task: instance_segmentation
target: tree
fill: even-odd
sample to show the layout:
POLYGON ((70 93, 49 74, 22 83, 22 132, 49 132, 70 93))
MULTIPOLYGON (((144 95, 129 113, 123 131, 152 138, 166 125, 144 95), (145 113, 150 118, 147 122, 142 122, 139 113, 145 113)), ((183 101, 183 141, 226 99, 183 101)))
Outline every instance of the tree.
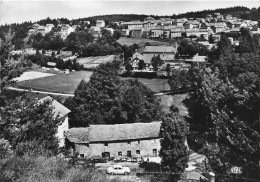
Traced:
POLYGON ((259 53, 258 52, 258 42, 254 42, 254 40, 252 38, 250 31, 246 29, 243 26, 240 30, 241 34, 239 44, 239 51, 240 55, 245 53, 249 53, 251 52, 255 54, 259 53))
MULTIPOLYGON (((187 119, 191 125, 196 125, 195 128, 191 127, 190 146, 192 147, 197 145, 198 149, 205 152, 214 171, 224 174, 231 170, 229 169, 234 166, 238 166, 243 168, 243 176, 255 179, 259 178, 255 171, 259 170, 259 166, 258 163, 260 159, 259 152, 260 130, 259 127, 259 88, 256 83, 254 87, 239 89, 229 78, 220 79, 220 74, 218 70, 214 72, 209 69, 200 71, 200 81, 196 83, 197 87, 188 99, 188 103, 190 119, 187 119), (257 87, 255 91, 255 86, 257 87)), ((242 78, 252 78, 257 79, 256 75, 252 74, 242 76, 242 78)))
POLYGON ((132 65, 128 62, 125 67, 125 69, 128 71, 126 72, 131 72, 133 69, 132 65))
POLYGON ((157 100, 153 92, 137 81, 129 80, 121 81, 117 75, 119 68, 120 62, 113 62, 100 65, 90 78, 89 82, 82 80, 75 91, 75 96, 66 103, 68 108, 72 111, 70 119, 73 121, 72 125, 80 127, 87 126, 90 124, 116 124, 123 123, 146 122, 150 122, 156 120, 160 115, 161 111, 158 98, 157 100))
POLYGON ((12 146, 17 152, 21 152, 25 153, 27 149, 28 150, 33 150, 44 149, 49 150, 53 152, 57 152, 58 146, 58 141, 55 135, 57 131, 58 126, 61 121, 59 118, 55 118, 53 114, 53 108, 51 105, 51 101, 47 100, 41 103, 36 100, 30 100, 27 98, 21 97, 17 97, 12 101, 6 104, 2 111, 1 129, 4 134, 4 138, 8 140, 12 146))
POLYGON ((169 84, 172 90, 184 89, 187 88, 191 87, 191 83, 189 79, 189 75, 188 71, 182 70, 173 70, 171 73, 171 75, 168 81, 169 84))
POLYGON ((162 117, 162 123, 160 131, 161 143, 161 149, 159 154, 162 159, 161 163, 163 170, 171 172, 180 173, 184 171, 184 170, 187 166, 188 155, 187 154, 187 146, 185 145, 187 137, 188 131, 188 126, 185 120, 178 115, 172 113, 170 114, 165 115, 167 116, 162 117))
POLYGON ((113 37, 116 41, 117 40, 121 37, 121 33, 120 32, 115 30, 113 33, 113 37))
POLYGON ((145 69, 146 67, 146 63, 145 65, 144 60, 139 60, 138 65, 138 69, 141 70, 145 69))
POLYGON ((154 56, 151 61, 152 66, 153 66, 154 71, 158 71, 159 67, 165 63, 163 62, 165 61, 161 60, 160 55, 156 55, 158 56, 154 56))
POLYGON ((166 67, 167 76, 170 76, 170 73, 171 69, 170 64, 167 64, 166 67))
POLYGON ((228 38, 225 34, 226 33, 222 33, 221 36, 220 41, 218 43, 218 54, 219 56, 222 55, 226 56, 231 54, 232 52, 232 46, 230 40, 228 38))

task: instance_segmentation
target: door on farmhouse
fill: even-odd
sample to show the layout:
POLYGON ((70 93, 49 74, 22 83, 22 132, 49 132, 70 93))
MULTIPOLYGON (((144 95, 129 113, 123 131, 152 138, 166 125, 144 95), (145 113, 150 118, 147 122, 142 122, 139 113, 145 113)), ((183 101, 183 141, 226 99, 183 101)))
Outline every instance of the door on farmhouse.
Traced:
POLYGON ((153 156, 156 157, 157 157, 157 149, 153 149, 153 156))
POLYGON ((108 152, 103 152, 102 154, 102 158, 106 158, 109 159, 110 157, 110 153, 108 152))
POLYGON ((131 151, 127 151, 127 157, 131 157, 131 151))

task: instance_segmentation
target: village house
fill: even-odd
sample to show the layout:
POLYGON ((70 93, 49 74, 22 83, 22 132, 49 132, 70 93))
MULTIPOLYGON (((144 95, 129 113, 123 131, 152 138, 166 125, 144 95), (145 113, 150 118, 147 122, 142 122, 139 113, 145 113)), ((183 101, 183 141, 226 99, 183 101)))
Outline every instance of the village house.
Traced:
POLYGON ((151 30, 151 37, 154 38, 160 38, 162 36, 163 32, 163 30, 159 27, 157 28, 155 28, 151 30))
POLYGON ((145 46, 145 47, 142 53, 143 53, 144 57, 146 55, 150 55, 151 57, 156 56, 158 56, 159 55, 161 59, 162 60, 166 62, 169 62, 175 60, 175 56, 177 52, 177 46, 173 47, 175 46, 145 46))
POLYGON ((104 125, 90 125, 89 127, 81 128, 72 128, 68 130, 65 134, 66 138, 66 146, 73 148, 74 152, 78 152, 81 157, 88 158, 95 156, 106 157, 132 157, 151 156, 157 157, 159 153, 160 147, 160 139, 159 134, 161 122, 153 122, 151 123, 136 123, 126 124, 104 125))
POLYGON ((158 24, 154 21, 144 21, 143 26, 145 28, 153 28, 158 24))
POLYGON ((207 22, 202 23, 200 25, 200 29, 206 30, 210 30, 211 28, 211 24, 207 22))
POLYGON ((144 28, 142 33, 142 37, 145 38, 150 38, 151 34, 151 29, 149 28, 144 28))
POLYGON ((246 22, 234 21, 229 21, 225 24, 227 24, 227 27, 231 28, 229 29, 236 28, 247 27, 247 23, 246 22))
POLYGON ((48 100, 49 101, 51 101, 51 105, 53 108, 53 114, 55 119, 57 117, 63 121, 61 123, 58 127, 56 135, 59 141, 59 147, 64 147, 65 143, 65 138, 64 133, 69 130, 69 126, 68 115, 71 111, 60 103, 51 97, 49 96, 48 96, 39 100, 39 103, 42 103, 48 100))
POLYGON ((228 14, 223 17, 227 20, 232 20, 233 18, 231 14, 228 14))
POLYGON ((53 24, 46 24, 45 29, 45 33, 49 33, 52 29, 54 26, 53 24))
POLYGON ((219 33, 224 31, 225 29, 226 31, 227 26, 225 22, 219 22, 217 23, 211 23, 211 29, 212 29, 214 33, 219 33))
POLYGON ((128 29, 131 30, 138 28, 138 29, 143 28, 143 26, 144 22, 138 21, 134 21, 130 22, 124 22, 123 25, 127 25, 128 29))
POLYGON ((74 30, 70 25, 66 24, 64 25, 62 25, 60 33, 63 40, 67 38, 67 37, 70 33, 74 32, 74 30))
POLYGON ((132 29, 131 32, 131 36, 134 37, 142 37, 143 29, 144 28, 134 28, 136 29, 132 29))
POLYGON ((129 36, 130 35, 130 31, 127 29, 120 29, 119 31, 121 34, 121 36, 129 36))
POLYGON ((29 36, 36 33, 36 29, 29 29, 28 33, 28 37, 29 36))
POLYGON ((202 36, 207 40, 208 40, 209 34, 210 32, 208 30, 198 29, 187 29, 185 30, 187 37, 194 36, 198 37, 202 36))
POLYGON ((182 37, 182 33, 186 31, 182 28, 174 28, 172 29, 171 30, 171 38, 173 39, 178 37, 182 37))
POLYGON ((154 70, 151 64, 151 62, 153 55, 147 55, 149 54, 144 55, 137 51, 133 54, 133 55, 130 61, 129 62, 129 63, 132 67, 132 71, 135 72, 153 72, 154 70), (143 61, 145 65, 145 67, 140 70, 139 69, 139 62, 142 61, 143 61))
POLYGON ((105 27, 105 21, 103 20, 97 20, 96 23, 96 27, 105 27))
POLYGON ((176 20, 172 22, 172 25, 180 26, 184 26, 182 25, 188 20, 185 18, 181 19, 176 19, 176 20))
POLYGON ((43 26, 39 26, 37 29, 37 33, 41 33, 44 37, 45 33, 45 27, 43 26))

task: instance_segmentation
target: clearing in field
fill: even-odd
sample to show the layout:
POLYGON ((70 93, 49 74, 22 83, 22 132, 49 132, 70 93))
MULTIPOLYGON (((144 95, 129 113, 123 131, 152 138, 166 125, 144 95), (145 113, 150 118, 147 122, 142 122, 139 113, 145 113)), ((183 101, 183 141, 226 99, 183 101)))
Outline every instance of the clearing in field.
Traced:
POLYGON ((111 62, 115 60, 116 59, 118 59, 118 55, 108 55, 106 56, 102 56, 90 57, 78 58, 77 61, 78 63, 83 65, 85 69, 86 68, 94 68, 98 66, 100 65, 98 64, 104 63, 111 62))
POLYGON ((13 79, 13 81, 21 82, 22 81, 31 80, 39 78, 47 77, 52 76, 53 76, 56 74, 46 73, 34 71, 27 71, 29 72, 24 72, 21 76, 13 79))
POLYGON ((19 82, 17 85, 18 88, 32 89, 35 90, 53 92, 64 93, 73 94, 78 85, 82 79, 85 79, 85 81, 89 81, 90 77, 93 73, 89 71, 78 71, 76 72, 72 72, 69 74, 58 74, 54 76, 50 77, 45 77, 45 78, 28 81, 23 82, 19 82))
POLYGON ((144 46, 146 42, 148 42, 153 46, 165 45, 169 45, 170 44, 166 42, 162 42, 154 40, 153 40, 142 38, 129 37, 131 38, 124 37, 122 37, 118 40, 117 41, 122 45, 130 46, 134 44, 138 44, 140 46, 144 46))

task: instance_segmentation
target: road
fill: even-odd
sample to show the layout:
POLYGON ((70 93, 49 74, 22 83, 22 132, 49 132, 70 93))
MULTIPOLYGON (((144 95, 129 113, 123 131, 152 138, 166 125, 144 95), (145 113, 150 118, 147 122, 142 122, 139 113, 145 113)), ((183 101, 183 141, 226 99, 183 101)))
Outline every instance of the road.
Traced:
POLYGON ((35 93, 47 94, 52 95, 65 96, 69 97, 73 97, 75 95, 73 94, 66 94, 62 93, 50 92, 43 91, 33 90, 23 89, 12 87, 10 87, 6 88, 10 90, 21 91, 35 93))

